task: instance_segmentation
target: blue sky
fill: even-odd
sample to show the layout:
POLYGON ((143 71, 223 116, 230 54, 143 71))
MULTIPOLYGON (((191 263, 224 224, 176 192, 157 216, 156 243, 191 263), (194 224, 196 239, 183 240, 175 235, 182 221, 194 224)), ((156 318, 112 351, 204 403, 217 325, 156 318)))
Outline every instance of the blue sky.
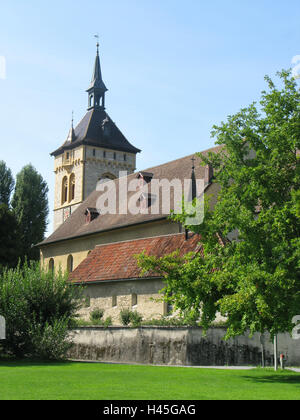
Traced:
POLYGON ((103 78, 109 90, 106 97, 106 110, 128 139, 143 152, 137 158, 137 169, 143 169, 212 147, 215 141, 210 137, 211 127, 258 98, 265 86, 264 75, 274 76, 277 70, 290 67, 293 56, 300 54, 300 2, 295 0, 210 0, 109 0, 61 1, 15 0, 11 2, 0 2, 0 55, 6 59, 6 80, 0 80, 0 159, 5 161, 15 174, 30 161, 49 184, 49 233, 52 228, 53 191, 54 187, 53 160, 49 154, 65 141, 70 125, 72 109, 77 124, 86 111, 87 97, 85 90, 90 82, 95 55, 95 32, 100 34, 100 50, 103 78))

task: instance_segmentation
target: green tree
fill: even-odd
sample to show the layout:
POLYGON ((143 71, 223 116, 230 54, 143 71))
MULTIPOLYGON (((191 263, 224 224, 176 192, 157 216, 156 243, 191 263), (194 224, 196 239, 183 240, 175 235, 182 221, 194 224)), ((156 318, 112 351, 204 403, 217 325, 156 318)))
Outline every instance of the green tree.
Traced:
POLYGON ((0 277, 0 314, 6 319, 6 340, 1 344, 3 353, 19 357, 33 357, 50 359, 64 357, 70 345, 68 328, 72 326, 82 302, 82 288, 68 283, 67 276, 61 273, 55 274, 51 271, 43 271, 37 262, 25 263, 23 267, 19 266, 15 269, 5 270, 0 277))
MULTIPOLYGON (((203 252, 181 258, 176 254, 159 259, 142 255, 139 261, 144 270, 155 270, 165 276, 166 283, 165 296, 182 312, 188 312, 192 318, 199 316, 203 326, 207 329, 218 313, 227 317, 227 338, 250 331, 251 333, 269 331, 273 336, 280 332, 291 331, 293 327, 292 319, 300 310, 300 245, 299 200, 300 178, 299 158, 300 140, 300 93, 295 81, 287 71, 281 71, 280 75, 280 88, 276 86, 270 78, 266 77, 269 90, 262 92, 259 108, 255 103, 228 118, 227 122, 213 128, 212 135, 223 148, 221 152, 202 157, 204 164, 211 164, 215 171, 215 182, 221 185, 214 211, 210 211, 207 202, 204 223, 199 226, 186 226, 202 236, 203 252)), ((184 223, 186 218, 182 215, 174 218, 184 223)))
POLYGON ((47 217, 49 212, 47 195, 48 191, 48 186, 41 176, 30 163, 22 169, 17 175, 15 191, 13 196, 12 207, 15 213, 20 229, 20 240, 22 247, 22 253, 23 261, 26 257, 30 260, 39 260, 39 252, 35 245, 43 240, 47 225, 47 217))
POLYGON ((0 161, 0 204, 6 204, 8 207, 10 203, 10 197, 14 187, 14 181, 11 170, 7 167, 5 162, 4 161, 0 161))
POLYGON ((19 238, 19 229, 17 221, 14 213, 10 210, 6 204, 0 204, 0 273, 1 271, 1 267, 9 267, 11 268, 16 266, 20 255, 19 238))

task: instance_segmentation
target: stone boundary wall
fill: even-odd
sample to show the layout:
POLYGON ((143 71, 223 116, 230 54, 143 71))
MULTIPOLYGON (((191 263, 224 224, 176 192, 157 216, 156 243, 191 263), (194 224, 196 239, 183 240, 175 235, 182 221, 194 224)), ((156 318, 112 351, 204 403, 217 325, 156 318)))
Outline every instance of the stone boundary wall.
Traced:
MULTIPOLYGON (((226 341, 222 339, 225 334, 225 328, 211 328, 204 337, 202 328, 170 327, 141 327, 137 328, 123 327, 80 327, 70 332, 74 345, 69 354, 71 359, 107 362, 149 364, 157 365, 206 366, 240 366, 247 365, 260 366, 262 359, 262 340, 266 366, 273 366, 273 344, 270 340, 269 334, 264 334, 261 339, 260 334, 255 334, 251 339, 247 336, 240 336, 226 341)), ((285 366, 300 366, 300 340, 293 340, 289 334, 279 334, 278 339, 278 354, 283 353, 286 359, 285 366)))

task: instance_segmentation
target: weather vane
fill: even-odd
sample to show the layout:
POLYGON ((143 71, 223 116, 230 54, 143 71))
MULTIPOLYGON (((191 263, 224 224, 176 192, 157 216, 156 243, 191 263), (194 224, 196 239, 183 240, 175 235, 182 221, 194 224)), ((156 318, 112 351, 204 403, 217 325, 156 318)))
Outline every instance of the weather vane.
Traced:
POLYGON ((93 36, 97 39, 97 45, 96 43, 97 48, 97 52, 99 48, 99 34, 98 33, 93 36))

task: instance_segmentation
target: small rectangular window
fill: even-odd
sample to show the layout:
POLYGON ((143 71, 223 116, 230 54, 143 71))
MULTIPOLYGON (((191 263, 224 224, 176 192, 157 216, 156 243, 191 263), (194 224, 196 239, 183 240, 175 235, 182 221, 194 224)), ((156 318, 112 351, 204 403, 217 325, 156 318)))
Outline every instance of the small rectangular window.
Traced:
POLYGON ((96 151, 97 150, 93 149, 93 154, 94 158, 96 155, 96 151))
POLYGON ((116 157, 116 153, 114 153, 114 160, 116 160, 117 156, 116 157))
POLYGON ((106 158, 106 151, 103 152, 103 157, 106 158))
POLYGON ((131 297, 132 302, 132 306, 136 306, 137 304, 137 294, 132 294, 132 299, 131 297))
POLYGON ((112 296, 112 307, 117 307, 117 296, 113 295, 115 296, 112 296))
POLYGON ((124 155, 124 161, 128 160, 127 159, 127 155, 125 153, 124 155))

